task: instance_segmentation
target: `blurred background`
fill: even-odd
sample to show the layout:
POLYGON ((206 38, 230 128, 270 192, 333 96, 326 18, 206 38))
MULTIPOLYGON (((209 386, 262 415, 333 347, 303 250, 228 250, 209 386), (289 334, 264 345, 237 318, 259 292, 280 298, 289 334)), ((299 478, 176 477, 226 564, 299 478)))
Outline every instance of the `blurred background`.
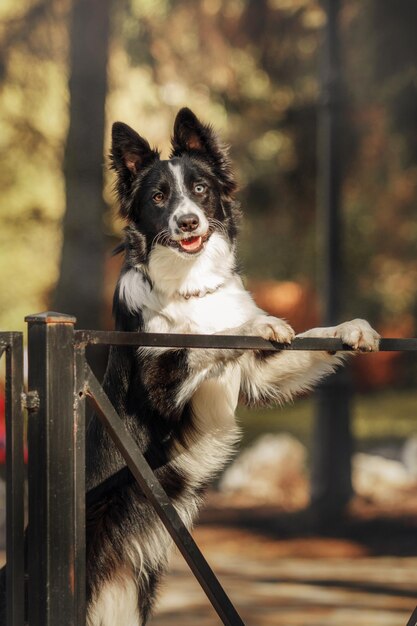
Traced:
MULTIPOLYGON (((77 315, 79 328, 112 328, 111 299, 121 260, 110 255, 123 232, 112 190, 113 176, 108 170, 110 124, 119 119, 133 126, 167 157, 173 120, 177 110, 184 105, 215 127, 229 144, 238 175, 244 217, 239 252, 246 283, 262 307, 289 320, 298 332, 323 320, 320 278, 319 175, 318 121, 322 95, 320 58, 326 22, 326 4, 316 0, 3 0, 0 7, 0 329, 24 330, 24 315, 49 309, 77 315)), ((342 0, 339 13, 338 133, 341 170, 340 202, 341 220, 340 255, 343 269, 338 317, 365 317, 385 337, 413 337, 417 310, 417 36, 417 4, 412 0, 397 3, 374 0, 342 0)), ((417 393, 417 361, 414 354, 384 353, 355 359, 350 376, 356 391, 352 404, 350 424, 354 440, 353 483, 357 519, 390 517, 394 508, 407 528, 385 526, 377 552, 393 538, 403 537, 402 557, 413 557, 417 550, 411 547, 417 503, 417 393)), ((279 515, 308 508, 310 490, 308 474, 313 451, 314 399, 305 398, 288 408, 265 411, 240 411, 244 447, 249 455, 225 474, 213 495, 206 519, 245 520, 246 528, 256 525, 289 534, 288 525, 278 526, 279 515), (224 512, 234 507, 235 515, 224 512)), ((356 536, 346 549, 352 558, 365 555, 351 546, 367 542, 356 536)), ((297 525, 291 524, 300 533, 311 532, 310 518, 297 525)), ((366 624, 401 624, 405 621, 374 621, 368 616, 366 624)), ((288 618, 264 623, 303 624, 288 618)), ((393 595, 411 605, 406 592, 393 595)), ((396 604, 397 618, 405 607, 396 604)), ((376 536, 373 526, 366 536, 376 536)))

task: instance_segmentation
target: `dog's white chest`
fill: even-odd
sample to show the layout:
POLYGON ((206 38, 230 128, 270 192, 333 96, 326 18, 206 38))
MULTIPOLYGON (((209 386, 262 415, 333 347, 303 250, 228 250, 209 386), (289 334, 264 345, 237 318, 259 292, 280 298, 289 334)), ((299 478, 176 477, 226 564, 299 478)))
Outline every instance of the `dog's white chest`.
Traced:
POLYGON ((227 424, 234 423, 234 415, 238 402, 240 386, 240 369, 238 365, 230 364, 219 377, 209 379, 202 383, 193 398, 193 408, 194 412, 204 424, 209 425, 214 430, 221 429, 227 424))
POLYGON ((235 328, 242 324, 252 317, 256 308, 250 296, 244 289, 240 287, 238 281, 232 281, 230 285, 223 287, 213 293, 209 293, 201 297, 191 295, 188 299, 178 295, 165 302, 161 302, 159 307, 143 305, 142 311, 146 332, 194 333, 199 334, 210 334, 235 328))

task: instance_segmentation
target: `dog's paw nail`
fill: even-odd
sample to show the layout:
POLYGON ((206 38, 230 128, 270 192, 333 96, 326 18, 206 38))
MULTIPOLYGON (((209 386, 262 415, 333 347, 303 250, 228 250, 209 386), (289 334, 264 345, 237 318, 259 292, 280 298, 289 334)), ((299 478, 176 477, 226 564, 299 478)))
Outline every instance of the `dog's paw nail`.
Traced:
POLYGON ((264 340, 275 341, 278 343, 289 345, 294 338, 295 334, 292 328, 284 321, 271 316, 263 315, 265 316, 260 316, 251 322, 250 327, 254 335, 261 336, 264 340))
POLYGON ((378 351, 379 341, 379 334, 364 320, 359 319, 344 323, 337 327, 337 336, 339 336, 345 344, 355 351, 364 353, 378 351))

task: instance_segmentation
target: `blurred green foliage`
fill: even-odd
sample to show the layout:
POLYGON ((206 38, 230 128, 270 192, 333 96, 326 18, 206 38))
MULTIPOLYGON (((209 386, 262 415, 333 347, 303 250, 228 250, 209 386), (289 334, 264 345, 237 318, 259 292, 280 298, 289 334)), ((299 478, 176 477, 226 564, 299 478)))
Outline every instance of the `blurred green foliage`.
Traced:
MULTIPOLYGON (((245 271, 254 278, 301 279, 315 281, 317 256, 315 228, 316 205, 316 115, 319 92, 319 54, 321 30, 325 19, 319 0, 123 0, 113 4, 107 109, 108 129, 116 118, 129 123, 167 154, 173 118, 178 107, 186 105, 215 126, 231 145, 241 184, 240 195, 246 217, 240 251, 245 271)), ((417 40, 414 33, 416 9, 412 0, 404 0, 399 6, 374 0, 344 0, 341 19, 344 78, 343 116, 345 252, 346 256, 345 315, 369 316, 376 325, 396 317, 414 318, 417 306, 417 224, 414 213, 417 194, 417 85, 416 76, 417 40)), ((0 173, 1 196, 0 223, 0 328, 22 328, 24 314, 47 308, 57 278, 61 241, 61 221, 64 210, 63 153, 68 124, 68 17, 71 0, 27 0, 22 4, 4 0, 0 7, 0 151, 3 158, 0 173)), ((115 218, 110 174, 104 194, 110 209, 102 224, 109 237, 120 234, 121 225, 115 218)))
MULTIPOLYGON (((352 415, 352 429, 356 450, 367 450, 389 443, 398 444, 409 438, 410 434, 415 433, 416 415, 415 391, 399 390, 381 392, 365 395, 357 395, 354 400, 352 415)), ((238 413, 243 435, 243 446, 247 445, 266 432, 276 433, 287 432, 292 434, 310 449, 312 444, 312 433, 314 410, 314 398, 304 398, 281 408, 267 409, 251 409, 239 408, 238 413)))

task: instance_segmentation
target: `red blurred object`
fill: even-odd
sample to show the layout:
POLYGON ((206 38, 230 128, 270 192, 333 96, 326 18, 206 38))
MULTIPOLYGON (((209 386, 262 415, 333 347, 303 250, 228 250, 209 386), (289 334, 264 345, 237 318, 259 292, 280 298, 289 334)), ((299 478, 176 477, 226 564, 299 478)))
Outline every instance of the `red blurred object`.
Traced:
MULTIPOLYGON (((266 281, 249 281, 249 289, 252 293, 257 304, 272 315, 286 319, 297 332, 317 326, 319 321, 317 298, 311 285, 288 281, 284 282, 270 280, 266 281)), ((361 391, 376 390, 391 386, 402 380, 404 374, 405 354, 398 352, 382 352, 357 359, 352 359, 352 370, 356 388, 361 391)), ((376 326, 382 337, 414 337, 415 323, 412 317, 408 315, 403 315, 376 326)), ((374 326, 376 320, 370 320, 374 326)))
MULTIPOLYGON (((5 412, 5 394, 4 389, 0 386, 0 465, 4 465, 6 461, 6 435, 5 412)), ((28 454, 27 445, 25 443, 24 452, 24 460, 27 464, 28 454)))
MULTIPOLYGON (((361 391, 376 390, 391 386, 399 382, 403 379, 405 372, 404 368, 406 364, 405 354, 400 352, 383 352, 369 355, 364 358, 355 359, 353 362, 353 373, 356 388, 361 391)), ((381 325, 377 328, 382 337, 394 337, 405 338, 414 336, 415 326, 413 318, 408 315, 403 315, 381 325)))
POLYGON ((258 305, 269 313, 277 317, 286 319, 293 327, 296 332, 300 332, 318 325, 319 316, 318 314, 317 299, 311 286, 306 283, 303 284, 291 281, 282 282, 271 280, 264 281, 249 281, 248 287, 258 305))

